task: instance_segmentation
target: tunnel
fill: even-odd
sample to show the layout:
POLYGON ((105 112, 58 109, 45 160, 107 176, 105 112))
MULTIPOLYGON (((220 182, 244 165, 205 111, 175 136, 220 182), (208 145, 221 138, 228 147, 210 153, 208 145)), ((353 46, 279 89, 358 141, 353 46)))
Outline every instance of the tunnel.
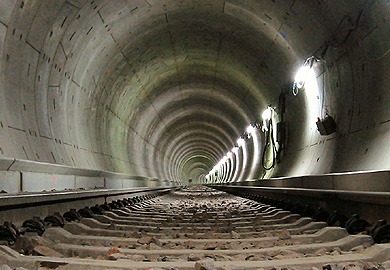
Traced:
MULTIPOLYGON (((31 256, 35 254, 57 258, 69 255, 97 259, 82 268, 75 259, 65 267, 62 258, 55 263, 66 269, 117 269, 129 269, 124 266, 97 261, 109 257, 103 247, 96 248, 99 258, 84 246, 72 251, 71 243, 107 245, 106 236, 118 245, 115 260, 124 259, 123 242, 134 240, 133 250, 141 246, 145 254, 166 248, 175 241, 184 249, 203 248, 205 253, 232 252, 237 246, 210 246, 212 239, 240 241, 253 236, 258 246, 247 246, 238 251, 255 248, 256 256, 240 257, 234 266, 255 269, 256 264, 246 264, 258 255, 268 238, 293 251, 294 245, 315 244, 338 237, 352 241, 355 250, 328 250, 328 255, 359 257, 354 251, 362 252, 362 260, 390 263, 390 246, 377 244, 390 242, 390 170, 390 0, 0 0, 0 266, 5 257, 11 266, 44 267, 46 262, 31 256), (17 228, 67 242, 26 254, 8 249, 19 237, 17 228), (198 243, 208 242, 205 248, 183 242, 185 237, 198 243), (124 233, 127 225, 138 230, 131 235, 124 233), (318 239, 299 244, 290 239, 318 239), (88 241, 77 238, 80 230, 88 241), (71 233, 75 242, 66 241, 71 233), (290 228, 272 234, 278 228, 290 228), (152 240, 158 236, 166 240, 152 240)), ((155 259, 135 259, 134 269, 143 269, 155 259)), ((192 262, 200 258, 190 254, 182 269, 192 269, 192 262)), ((326 257, 313 259, 321 269, 340 269, 325 266, 326 257)), ((296 265, 303 265, 304 259, 295 253, 296 265)), ((169 251, 178 258, 188 251, 169 251)), ((272 256, 262 262, 267 270, 272 256)), ((177 265, 165 258, 166 266, 177 265)), ((216 259, 217 267, 224 266, 216 259)))
POLYGON ((1 190, 6 193, 33 192, 97 187, 118 188, 187 185, 237 185, 298 187, 288 182, 302 179, 300 187, 366 191, 389 191, 389 143, 388 89, 389 71, 389 3, 385 1, 350 1, 343 3, 332 1, 253 1, 187 1, 117 0, 85 1, 81 0, 31 1, 2 0, 0 4, 1 97, 0 124, 1 190), (269 179, 285 179, 282 185, 269 179), (81 178, 67 180, 70 175, 81 178))
POLYGON ((388 65, 389 5, 388 1, 305 1, 301 0, 279 1, 158 1, 146 0, 84 1, 80 0, 32 1, 3 0, 0 4, 1 76, 0 155, 4 158, 67 166, 73 168, 107 171, 163 181, 187 184, 243 182, 247 180, 389 169, 388 65), (318 120, 331 119, 337 127, 337 131, 321 136, 316 124, 318 120), (268 132, 262 116, 265 110, 272 110, 272 130, 268 132))

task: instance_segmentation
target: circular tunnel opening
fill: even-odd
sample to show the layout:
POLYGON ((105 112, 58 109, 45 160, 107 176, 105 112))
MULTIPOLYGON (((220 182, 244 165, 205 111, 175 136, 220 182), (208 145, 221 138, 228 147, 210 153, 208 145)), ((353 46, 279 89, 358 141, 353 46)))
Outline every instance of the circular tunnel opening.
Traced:
MULTIPOLYGON (((326 1, 313 2, 301 1, 143 1, 85 1, 81 0, 61 1, 28 1, 21 6, 9 0, 1 4, 0 31, 2 59, 1 64, 1 128, 0 155, 4 157, 59 164, 75 167, 116 172, 165 181, 197 184, 214 182, 225 183, 280 176, 289 176, 340 171, 389 168, 386 162, 375 162, 375 155, 366 149, 376 142, 383 146, 386 130, 374 131, 376 127, 369 120, 369 112, 373 111, 376 121, 386 123, 386 116, 377 111, 386 95, 384 88, 387 77, 374 74, 375 66, 385 73, 386 39, 379 34, 387 31, 385 16, 389 8, 382 2, 369 5, 354 1, 347 5, 339 3, 332 6, 326 1), (337 133, 324 137, 317 132, 316 120, 333 115, 337 122, 337 133), (272 136, 268 136, 262 113, 270 106, 274 112, 272 136), (368 98, 374 90, 362 91, 358 85, 366 85, 370 79, 378 88, 375 98, 368 98), (364 117, 369 135, 352 135, 362 131, 357 127, 364 117), (275 166, 268 170, 264 164, 265 159, 274 159, 275 166), (349 150, 356 154, 353 162, 346 162, 349 150), (295 78, 302 64, 304 73, 295 78), (384 53, 376 55, 375 49, 384 53)), ((386 155, 389 147, 374 147, 375 154, 386 155)))

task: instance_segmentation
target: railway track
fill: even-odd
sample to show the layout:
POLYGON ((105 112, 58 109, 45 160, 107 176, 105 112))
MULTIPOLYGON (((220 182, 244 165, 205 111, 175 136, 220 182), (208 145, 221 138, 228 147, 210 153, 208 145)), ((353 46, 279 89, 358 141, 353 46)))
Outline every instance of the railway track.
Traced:
POLYGON ((320 222, 259 202, 202 187, 187 188, 157 197, 149 196, 137 201, 126 201, 87 208, 76 213, 71 211, 64 215, 68 220, 62 225, 60 217, 53 216, 45 222, 46 228, 36 229, 38 221, 23 225, 24 234, 0 245, 0 270, 19 269, 181 269, 256 269, 347 270, 390 269, 390 244, 374 244, 373 239, 365 234, 350 235, 343 227, 328 227, 326 222, 320 222))

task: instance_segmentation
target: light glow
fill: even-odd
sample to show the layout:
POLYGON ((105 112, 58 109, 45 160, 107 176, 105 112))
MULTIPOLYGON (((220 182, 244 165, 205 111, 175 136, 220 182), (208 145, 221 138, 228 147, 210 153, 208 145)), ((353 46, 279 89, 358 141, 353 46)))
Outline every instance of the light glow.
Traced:
POLYGON ((295 80, 296 86, 299 90, 300 89, 305 86, 305 84, 309 75, 309 71, 311 70, 310 66, 306 65, 307 66, 302 66, 298 71, 295 77, 295 80))
POLYGON ((243 138, 239 138, 237 141, 238 146, 240 147, 244 145, 245 144, 245 140, 243 138))
POLYGON ((269 107, 263 112, 262 116, 263 120, 267 121, 271 119, 272 115, 272 111, 270 107, 269 107))
POLYGON ((233 155, 232 152, 229 151, 227 154, 227 156, 230 160, 231 159, 233 155))
POLYGON ((250 134, 254 133, 255 132, 255 128, 251 125, 249 125, 246 130, 247 133, 250 134))
POLYGON ((310 65, 305 65, 299 69, 295 78, 295 82, 298 89, 304 87, 308 103, 308 111, 311 118, 312 126, 315 126, 317 119, 320 115, 320 97, 318 84, 316 75, 314 69, 309 66, 310 65))

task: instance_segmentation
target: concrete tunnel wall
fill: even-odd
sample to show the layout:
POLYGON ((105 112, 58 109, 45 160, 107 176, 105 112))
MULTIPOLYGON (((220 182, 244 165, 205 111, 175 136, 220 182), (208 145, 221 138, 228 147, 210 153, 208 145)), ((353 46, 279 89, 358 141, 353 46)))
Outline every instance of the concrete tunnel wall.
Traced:
POLYGON ((348 171, 389 169, 390 84, 390 5, 388 1, 336 1, 330 0, 310 1, 302 0, 276 1, 234 0, 228 1, 94 0, 1 0, 0 5, 0 49, 1 53, 0 102, 0 157, 22 159, 59 164, 80 168, 109 171, 186 182, 190 177, 196 182, 205 182, 204 176, 236 145, 237 139, 251 122, 262 123, 261 115, 270 103, 278 110, 278 96, 288 86, 286 101, 287 142, 281 161, 274 169, 266 172, 262 169, 260 156, 264 146, 264 134, 259 130, 218 168, 219 176, 210 180, 227 182, 275 176, 290 176, 348 171), (306 59, 312 56, 317 58, 312 67, 316 81, 312 88, 307 84, 295 97, 290 93, 295 75, 306 59), (337 132, 327 136, 320 136, 315 125, 316 117, 324 118, 327 112, 337 121, 337 132))

